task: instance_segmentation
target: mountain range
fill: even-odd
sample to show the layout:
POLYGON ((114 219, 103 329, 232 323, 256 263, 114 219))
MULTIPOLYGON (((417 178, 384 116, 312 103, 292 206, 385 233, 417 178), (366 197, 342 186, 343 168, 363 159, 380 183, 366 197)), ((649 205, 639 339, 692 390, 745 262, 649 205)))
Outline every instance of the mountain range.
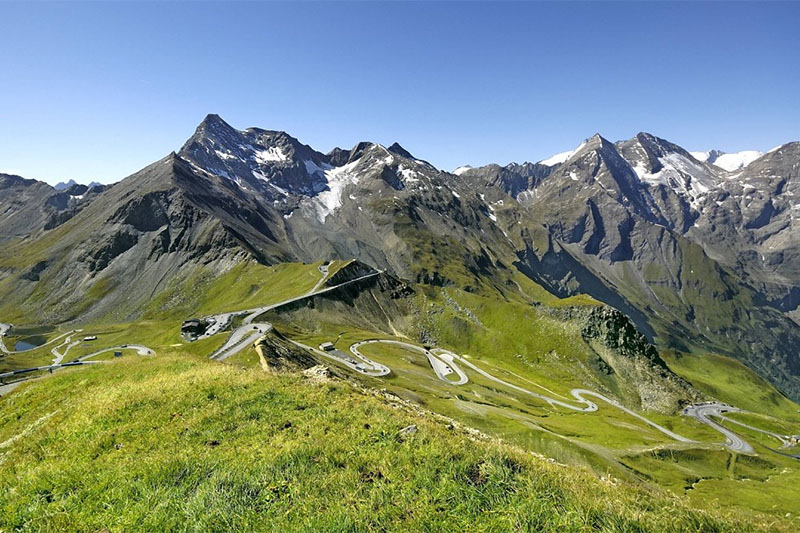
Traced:
POLYGON ((561 298, 584 293, 624 312, 656 347, 684 352, 719 353, 739 359, 796 401, 800 398, 800 232, 795 228, 800 211, 800 143, 792 142, 761 153, 691 152, 646 132, 616 143, 594 134, 572 150, 536 163, 461 167, 450 173, 436 168, 395 143, 390 146, 366 142, 321 153, 284 132, 253 128, 238 130, 216 115, 207 115, 183 147, 116 184, 107 186, 69 184, 61 189, 14 175, 0 175, 0 291, 5 295, 3 307, 50 322, 84 321, 106 316, 134 321, 156 294, 190 279, 198 267, 224 270, 248 260, 264 264, 353 258, 412 283, 493 293, 500 299, 516 289, 514 277, 520 273, 561 298))

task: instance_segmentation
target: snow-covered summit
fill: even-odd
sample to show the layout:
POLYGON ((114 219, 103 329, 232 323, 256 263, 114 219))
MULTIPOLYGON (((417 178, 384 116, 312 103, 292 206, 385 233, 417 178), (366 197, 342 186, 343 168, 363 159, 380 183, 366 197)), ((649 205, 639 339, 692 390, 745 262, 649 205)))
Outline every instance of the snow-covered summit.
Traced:
POLYGON ((711 150, 709 151, 698 151, 690 152, 693 157, 699 161, 708 163, 727 171, 731 172, 743 169, 756 159, 764 154, 759 151, 748 150, 735 153, 727 153, 717 150, 711 150))
POLYGON ((556 154, 550 157, 539 162, 539 164, 548 166, 552 166, 563 163, 570 159, 574 154, 581 150, 581 149, 586 143, 585 141, 574 149, 556 154))

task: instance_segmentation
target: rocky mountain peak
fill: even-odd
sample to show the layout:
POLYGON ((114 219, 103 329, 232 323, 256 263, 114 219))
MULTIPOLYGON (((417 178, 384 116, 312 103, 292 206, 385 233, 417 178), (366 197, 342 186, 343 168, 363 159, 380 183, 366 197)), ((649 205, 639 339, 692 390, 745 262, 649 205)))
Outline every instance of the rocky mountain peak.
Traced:
POLYGON ((412 154, 405 149, 398 143, 394 142, 387 150, 391 152, 406 158, 412 159, 416 159, 412 154))
POLYGON ((258 192, 268 200, 286 202, 290 196, 309 196, 326 189, 324 171, 331 167, 326 156, 301 143, 286 132, 252 128, 240 131, 234 128, 217 115, 211 113, 200 124, 194 134, 179 151, 179 156, 207 172, 230 180, 247 190, 258 192))
POLYGON ((17 175, 11 174, 0 173, 0 189, 15 186, 29 186, 39 183, 35 180, 23 178, 17 175))
POLYGON ((369 150, 376 146, 374 143, 367 141, 361 141, 354 146, 350 151, 346 163, 353 162, 359 159, 369 150))

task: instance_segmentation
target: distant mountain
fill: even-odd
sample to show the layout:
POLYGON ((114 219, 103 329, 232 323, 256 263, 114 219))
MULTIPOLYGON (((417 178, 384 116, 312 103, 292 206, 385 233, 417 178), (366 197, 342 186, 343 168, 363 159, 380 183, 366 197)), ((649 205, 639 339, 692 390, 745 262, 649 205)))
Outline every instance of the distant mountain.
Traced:
POLYGON ((734 355, 797 399, 800 393, 800 264, 799 197, 800 143, 790 143, 756 158, 739 154, 740 165, 731 168, 720 152, 699 155, 646 132, 616 143, 595 135, 569 151, 536 163, 461 167, 452 173, 439 170, 399 146, 364 142, 322 153, 282 131, 233 128, 217 115, 208 115, 181 149, 112 186, 88 189, 76 184, 60 192, 42 183, 11 176, 0 177, 0 257, 26 257, 29 265, 0 268, 0 282, 14 288, 6 302, 56 321, 111 313, 130 321, 161 289, 191 277, 199 267, 220 269, 250 259, 264 264, 352 257, 414 283, 493 292, 499 298, 516 288, 514 276, 525 275, 561 297, 584 292, 626 313, 648 337, 662 347, 734 355), (91 308, 76 305, 89 292, 101 295, 91 308))
POLYGON ((727 153, 717 150, 703 152, 691 152, 691 155, 699 161, 705 162, 716 166, 730 172, 740 170, 764 154, 758 151, 743 151, 735 153, 727 153))
POLYGON ((96 195, 105 190, 106 186, 98 185, 90 190, 87 186, 75 184, 61 190, 57 190, 46 183, 7 174, 0 174, 0 244, 18 238, 24 238, 42 231, 52 229, 68 220, 77 213, 96 195))
MULTIPOLYGON (((53 186, 54 190, 61 191, 68 189, 77 185, 79 185, 78 183, 71 179, 66 182, 60 182, 53 186)), ((95 182, 91 182, 85 187, 89 188, 98 187, 102 187, 102 184, 95 182)))
POLYGON ((613 143, 597 135, 584 142, 559 164, 490 165, 461 174, 489 199, 518 251, 519 267, 554 292, 562 296, 585 292, 622 310, 662 345, 688 350, 715 351, 738 357, 797 397, 800 371, 800 329, 793 319, 798 319, 800 269, 797 192, 800 163, 800 143, 790 143, 752 161, 733 178, 728 171, 699 160, 677 145, 643 132, 630 140, 613 143))

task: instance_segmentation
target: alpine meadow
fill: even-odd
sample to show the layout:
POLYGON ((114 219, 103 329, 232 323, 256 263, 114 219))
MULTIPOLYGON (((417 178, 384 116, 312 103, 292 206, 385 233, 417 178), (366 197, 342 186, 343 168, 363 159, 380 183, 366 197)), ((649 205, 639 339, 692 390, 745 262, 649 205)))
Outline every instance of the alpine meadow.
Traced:
POLYGON ((800 151, 800 110, 791 98, 800 82, 798 3, 328 3, 85 3, 0 5, 8 55, 0 131, 0 531, 797 531, 800 526, 800 151), (728 29, 749 24, 740 41, 728 29))

